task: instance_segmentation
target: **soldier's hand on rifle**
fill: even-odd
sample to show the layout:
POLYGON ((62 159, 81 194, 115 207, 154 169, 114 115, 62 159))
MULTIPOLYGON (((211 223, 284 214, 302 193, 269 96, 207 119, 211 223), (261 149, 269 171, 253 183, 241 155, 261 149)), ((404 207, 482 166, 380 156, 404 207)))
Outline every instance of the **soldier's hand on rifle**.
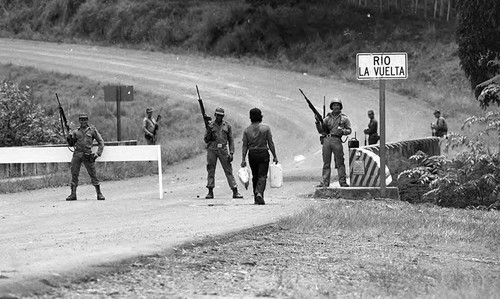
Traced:
POLYGON ((231 152, 228 157, 228 161, 230 164, 233 160, 233 155, 231 152))
POLYGON ((205 114, 203 117, 205 120, 210 121, 211 121, 211 117, 205 114))
POLYGON ((273 160, 274 163, 277 164, 278 164, 278 160, 277 157, 274 157, 273 160))
POLYGON ((242 161, 241 163, 241 167, 246 167, 247 164, 246 161, 242 161))
POLYGON ((322 121, 322 119, 317 115, 315 115, 316 124, 317 123, 323 122, 322 121))

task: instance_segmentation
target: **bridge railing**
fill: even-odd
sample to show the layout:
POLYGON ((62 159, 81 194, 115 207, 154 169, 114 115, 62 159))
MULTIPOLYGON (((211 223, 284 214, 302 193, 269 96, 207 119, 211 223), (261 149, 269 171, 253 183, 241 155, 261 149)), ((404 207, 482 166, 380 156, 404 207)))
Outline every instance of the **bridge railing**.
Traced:
MULTIPOLYGON (((440 138, 436 137, 429 137, 412 140, 396 142, 390 142, 385 145, 386 151, 386 172, 387 178, 386 182, 395 183, 397 179, 397 175, 403 171, 409 169, 411 164, 408 159, 419 151, 423 152, 430 156, 434 156, 441 155, 440 142, 440 138)), ((350 169, 350 178, 352 186, 369 187, 378 187, 380 183, 379 176, 379 162, 380 144, 350 149, 349 161, 350 169)))

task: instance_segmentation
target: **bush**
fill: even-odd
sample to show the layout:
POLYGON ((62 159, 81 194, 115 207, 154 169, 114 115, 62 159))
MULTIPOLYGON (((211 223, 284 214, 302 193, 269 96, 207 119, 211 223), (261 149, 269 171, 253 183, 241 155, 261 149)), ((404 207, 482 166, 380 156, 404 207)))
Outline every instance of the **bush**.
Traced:
POLYGON ((56 142, 60 137, 58 118, 47 116, 44 110, 38 105, 34 101, 30 87, 25 85, 21 90, 16 83, 4 80, 0 87, 0 146, 17 146, 41 144, 56 142))

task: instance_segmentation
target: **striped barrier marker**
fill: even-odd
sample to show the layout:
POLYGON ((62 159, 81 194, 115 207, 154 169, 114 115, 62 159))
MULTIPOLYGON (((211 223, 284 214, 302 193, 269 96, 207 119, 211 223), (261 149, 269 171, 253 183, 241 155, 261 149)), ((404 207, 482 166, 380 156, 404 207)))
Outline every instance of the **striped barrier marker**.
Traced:
MULTIPOLYGON (((379 173, 380 165, 380 157, 376 154, 369 150, 362 148, 354 148, 350 150, 350 155, 349 160, 350 164, 350 182, 351 186, 364 187, 380 187, 380 177, 379 173)), ((388 167, 386 165, 386 176, 385 181, 388 186, 392 181, 392 177, 388 167)))

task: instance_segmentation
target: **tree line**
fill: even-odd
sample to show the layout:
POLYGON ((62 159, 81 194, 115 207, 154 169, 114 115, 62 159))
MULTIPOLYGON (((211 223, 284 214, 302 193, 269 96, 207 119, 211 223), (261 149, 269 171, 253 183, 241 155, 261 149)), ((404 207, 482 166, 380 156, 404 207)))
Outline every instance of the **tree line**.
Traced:
POLYGON ((360 7, 370 8, 378 10, 381 13, 388 11, 398 11, 404 14, 420 15, 427 19, 428 18, 450 21, 452 19, 456 19, 457 15, 457 1, 451 0, 346 0, 351 4, 360 7))

